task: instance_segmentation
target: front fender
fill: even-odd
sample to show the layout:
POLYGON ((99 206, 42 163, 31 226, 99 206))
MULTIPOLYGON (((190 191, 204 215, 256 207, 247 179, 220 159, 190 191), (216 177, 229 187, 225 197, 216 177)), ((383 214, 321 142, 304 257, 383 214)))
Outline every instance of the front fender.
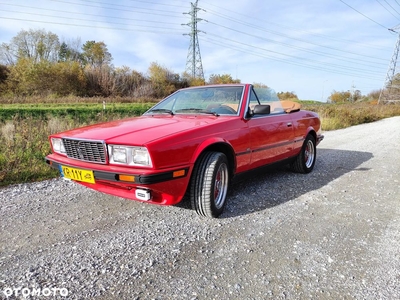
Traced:
POLYGON ((196 162, 198 158, 203 152, 207 150, 214 151, 218 151, 223 153, 227 156, 228 160, 231 164, 231 170, 233 174, 236 168, 236 157, 234 149, 230 142, 222 138, 216 137, 212 137, 200 143, 194 152, 190 162, 194 165, 196 162))

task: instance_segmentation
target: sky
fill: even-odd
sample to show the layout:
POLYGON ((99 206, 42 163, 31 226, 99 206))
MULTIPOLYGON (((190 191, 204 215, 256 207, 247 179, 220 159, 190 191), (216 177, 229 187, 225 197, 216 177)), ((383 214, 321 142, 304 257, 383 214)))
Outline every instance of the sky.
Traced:
MULTIPOLYGON (((301 100, 315 100, 325 102, 333 91, 360 91, 364 95, 382 88, 392 59, 398 35, 396 28, 400 23, 400 0, 236 0, 223 1, 197 0, 198 39, 204 73, 206 81, 213 74, 228 74, 244 83, 263 83, 279 92, 294 92, 301 100)), ((44 30, 57 34, 61 41, 80 41, 82 45, 87 41, 104 42, 113 58, 112 63, 115 67, 127 66, 146 75, 150 64, 154 62, 180 75, 185 71, 190 38, 190 12, 196 0, 64 0, 0 0, 0 43, 8 43, 22 30, 44 30)))

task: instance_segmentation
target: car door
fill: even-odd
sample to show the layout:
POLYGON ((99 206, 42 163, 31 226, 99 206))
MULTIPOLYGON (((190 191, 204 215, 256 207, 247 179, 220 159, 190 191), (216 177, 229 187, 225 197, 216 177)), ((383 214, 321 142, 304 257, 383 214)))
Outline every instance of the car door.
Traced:
POLYGON ((270 101, 258 97, 252 88, 249 100, 250 110, 254 104, 267 104, 271 106, 271 114, 251 115, 248 121, 250 139, 251 157, 251 168, 257 167, 279 161, 289 157, 290 153, 293 149, 294 130, 290 114, 284 112, 279 100, 275 99, 267 99, 270 101))

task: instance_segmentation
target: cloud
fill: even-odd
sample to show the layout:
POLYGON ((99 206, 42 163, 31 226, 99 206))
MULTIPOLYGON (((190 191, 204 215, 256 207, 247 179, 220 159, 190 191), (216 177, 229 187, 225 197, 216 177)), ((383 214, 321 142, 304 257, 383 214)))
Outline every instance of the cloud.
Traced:
MULTIPOLYGON (((364 95, 382 86, 397 37, 386 29, 392 27, 398 22, 395 10, 387 5, 383 7, 383 3, 358 0, 352 0, 351 4, 359 13, 337 0, 274 1, 251 0, 246 1, 232 0, 228 6, 208 0, 199 0, 198 17, 202 19, 198 24, 200 48, 205 75, 229 73, 245 82, 261 82, 282 91, 295 91, 301 98, 319 100, 328 96, 333 89, 340 91, 355 88, 360 89, 364 95)), ((181 26, 190 22, 190 1, 174 0, 99 2, 82 2, 65 0, 37 1, 28 4, 21 0, 7 1, 0 12, 0 42, 8 42, 22 29, 46 29, 67 40, 80 38, 83 43, 89 40, 104 41, 113 57, 114 66, 124 65, 141 72, 146 72, 151 62, 156 62, 178 73, 184 72, 190 38, 186 34, 190 33, 190 26, 181 26)), ((400 5, 393 5, 400 13, 400 5)))

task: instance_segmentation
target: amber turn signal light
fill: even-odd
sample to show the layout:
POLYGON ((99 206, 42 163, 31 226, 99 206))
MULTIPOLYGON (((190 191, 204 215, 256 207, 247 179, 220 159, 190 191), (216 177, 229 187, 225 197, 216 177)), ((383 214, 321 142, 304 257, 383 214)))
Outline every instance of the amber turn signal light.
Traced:
POLYGON ((135 176, 131 175, 123 175, 121 174, 118 176, 120 181, 136 182, 135 181, 135 176))
POLYGON ((177 170, 179 171, 174 171, 173 174, 173 178, 185 176, 185 170, 177 170))

